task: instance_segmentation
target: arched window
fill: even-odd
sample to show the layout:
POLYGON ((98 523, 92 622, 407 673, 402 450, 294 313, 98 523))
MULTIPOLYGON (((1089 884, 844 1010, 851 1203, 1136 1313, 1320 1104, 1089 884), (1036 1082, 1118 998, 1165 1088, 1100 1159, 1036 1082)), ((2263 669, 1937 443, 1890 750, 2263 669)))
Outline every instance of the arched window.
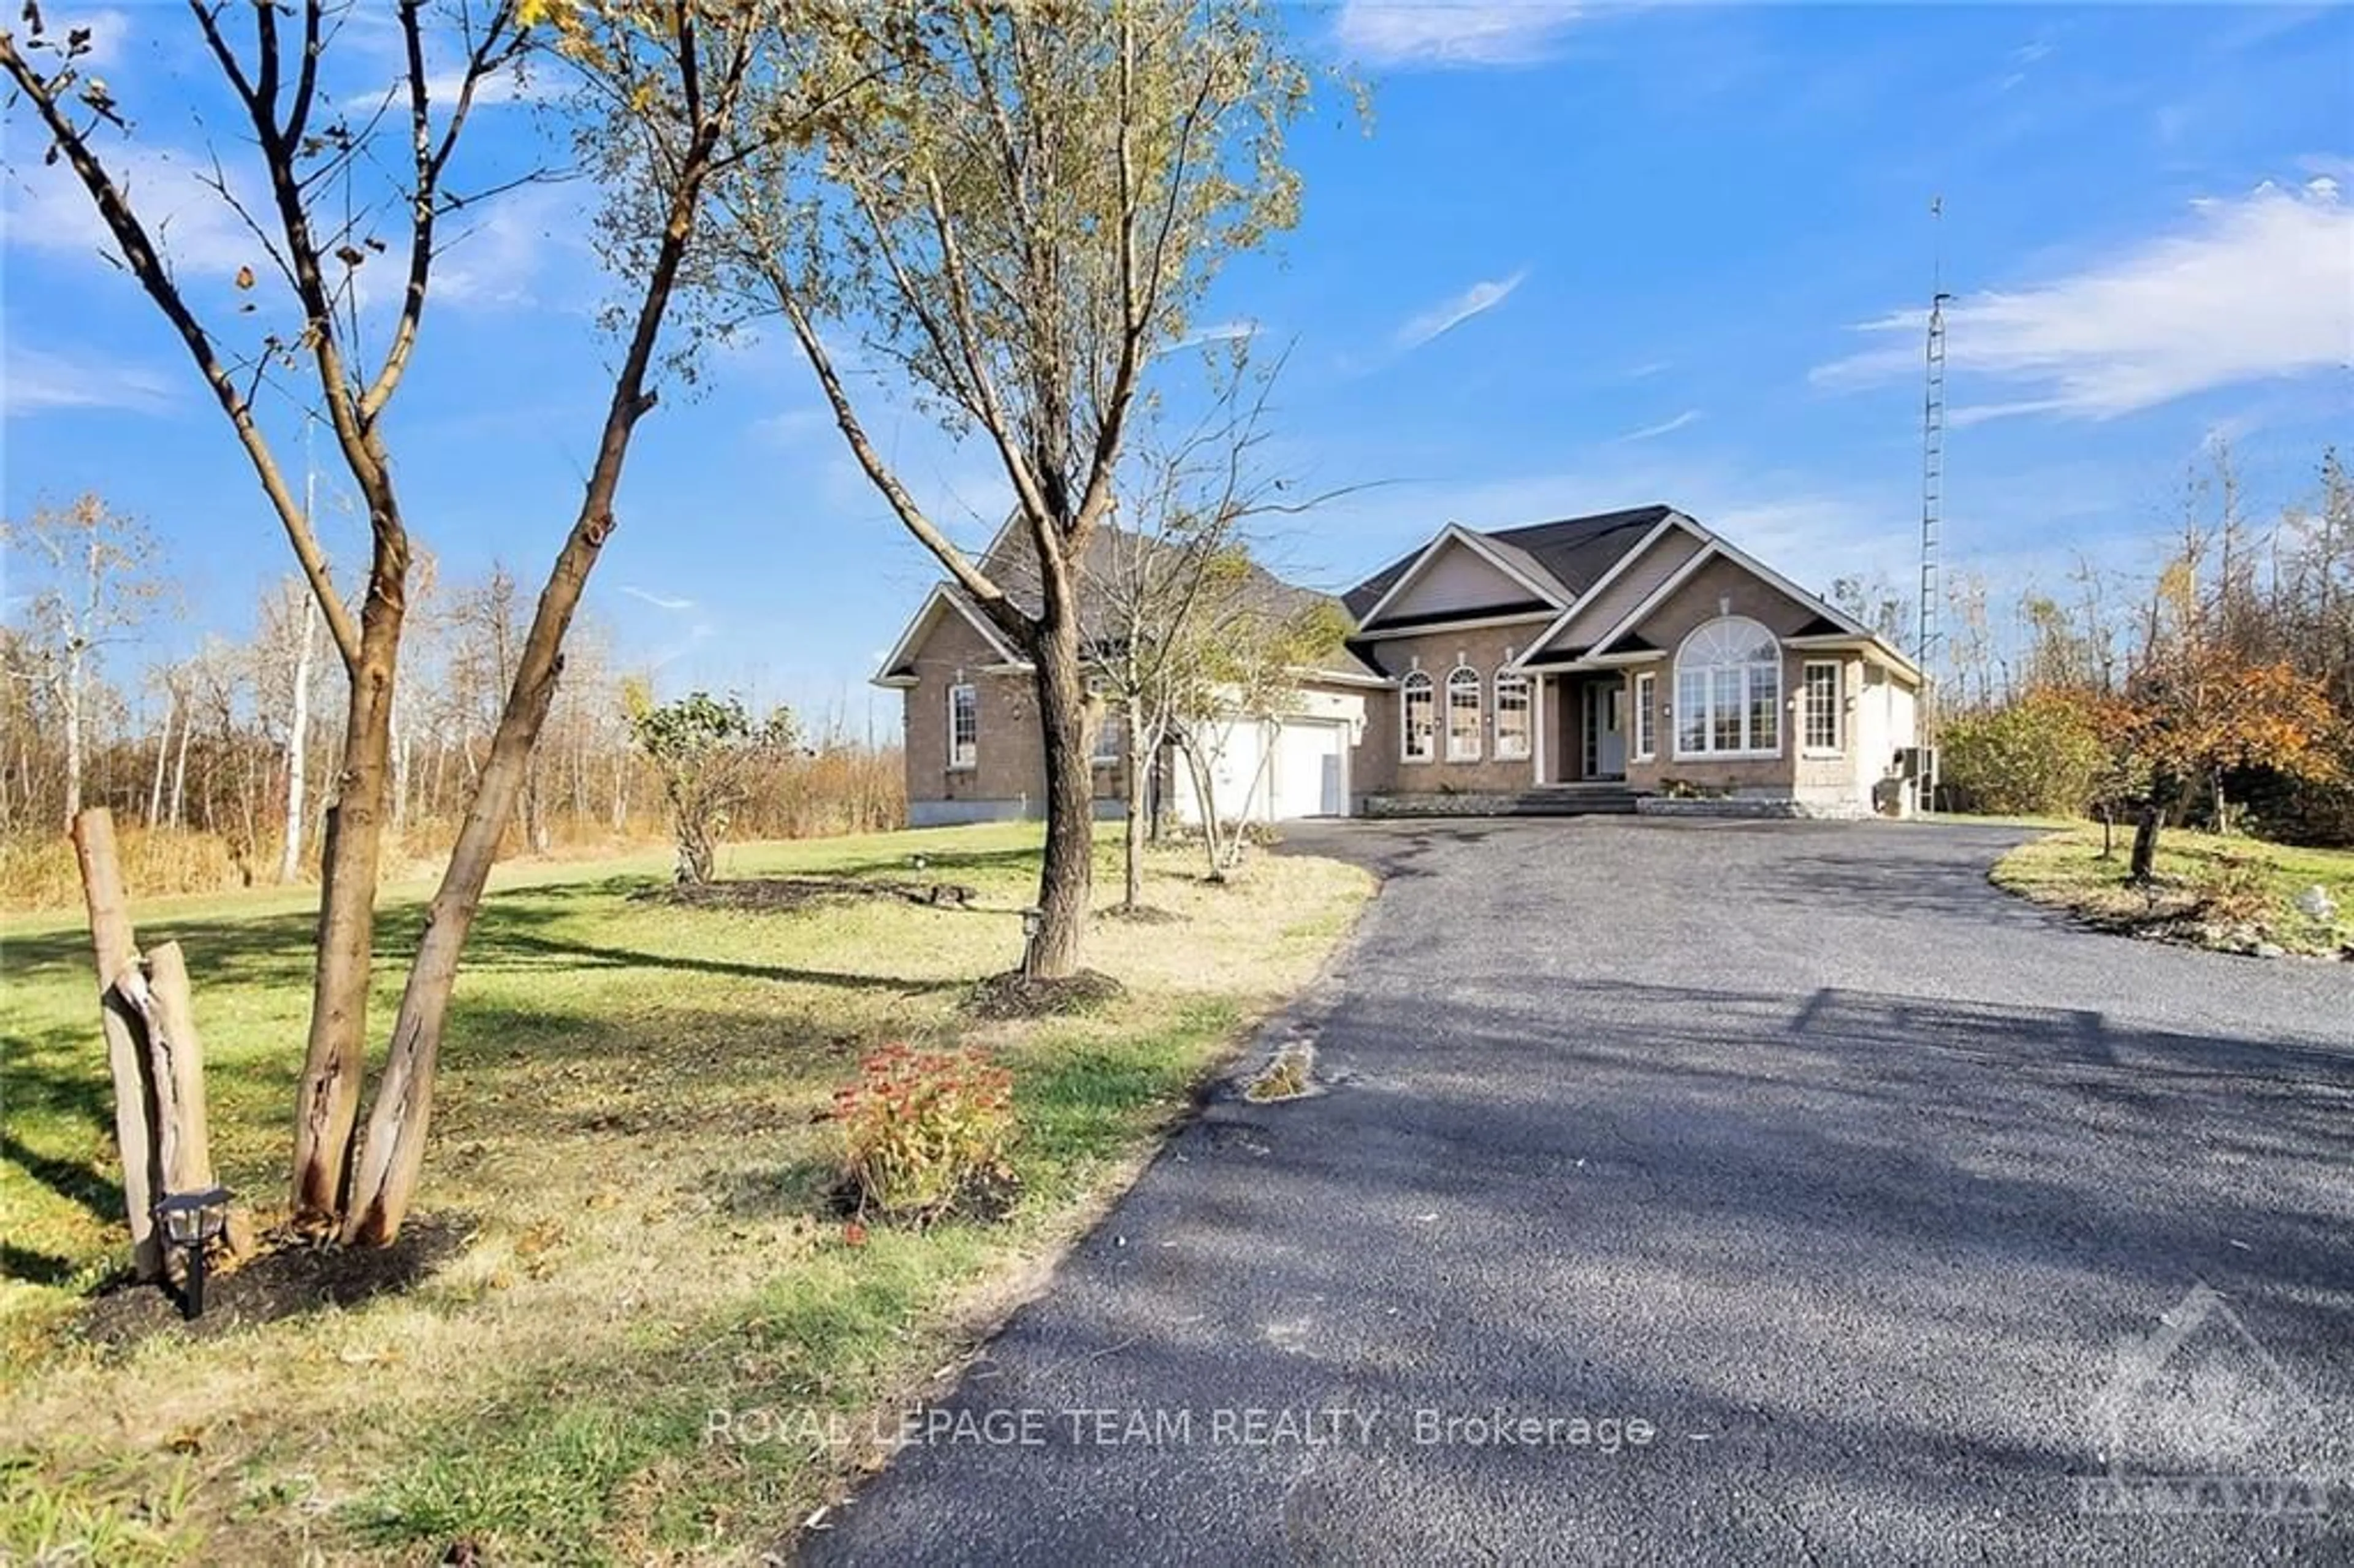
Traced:
POLYGON ((1436 754, 1435 695, 1431 677, 1420 671, 1412 671, 1404 679, 1401 685, 1403 758, 1409 761, 1432 761, 1436 754))
POLYGON ((1525 675, 1515 671, 1499 670, 1494 680, 1495 726, 1495 756, 1499 760, 1526 758, 1531 753, 1531 705, 1530 683, 1525 675))
POLYGON ((1450 762, 1474 762, 1480 758, 1482 747, 1482 681, 1478 672, 1468 666, 1458 666, 1450 673, 1447 684, 1447 759, 1450 762))
POLYGON ((1778 720, 1781 703, 1781 650, 1772 632, 1755 621, 1742 617, 1725 617, 1702 624, 1686 638, 1676 657, 1675 737, 1678 756, 1779 754, 1778 720))

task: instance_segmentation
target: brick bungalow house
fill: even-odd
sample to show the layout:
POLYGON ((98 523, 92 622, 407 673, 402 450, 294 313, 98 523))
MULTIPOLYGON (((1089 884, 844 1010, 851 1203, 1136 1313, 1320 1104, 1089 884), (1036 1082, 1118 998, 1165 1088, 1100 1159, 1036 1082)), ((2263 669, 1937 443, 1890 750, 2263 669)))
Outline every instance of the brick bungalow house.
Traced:
MULTIPOLYGON (((1221 810, 1255 817, 1608 809, 1848 816, 1896 809, 1904 792, 1893 781, 1914 738, 1919 670, 1873 631, 1670 507, 1656 505, 1485 533, 1454 524, 1341 597, 1352 624, 1350 667, 1300 672, 1293 710, 1274 722, 1226 718, 1216 785, 1221 810)), ((1034 815, 1043 800, 1041 746, 1029 709, 1028 667, 959 591, 944 583, 928 597, 875 679, 904 691, 907 795, 913 825, 1034 815)), ((1115 815, 1122 796, 1117 733, 1098 747, 1098 796, 1115 815)), ((1170 768, 1166 800, 1181 817, 1193 814, 1190 783, 1170 768)))

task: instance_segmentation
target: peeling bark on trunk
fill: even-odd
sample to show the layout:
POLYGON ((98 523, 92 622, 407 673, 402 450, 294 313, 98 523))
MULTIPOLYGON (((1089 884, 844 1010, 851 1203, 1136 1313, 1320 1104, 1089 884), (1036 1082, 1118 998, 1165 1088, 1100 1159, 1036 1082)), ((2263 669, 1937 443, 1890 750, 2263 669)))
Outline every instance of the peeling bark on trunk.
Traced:
POLYGON ((135 1022, 113 991, 113 979, 136 966, 135 941, 122 884, 111 813, 101 808, 78 815, 72 828, 93 943, 102 1031, 113 1089, 113 1111, 134 1275, 144 1280, 162 1277, 162 1249, 154 1234, 153 1208, 161 1174, 153 1168, 154 1136, 135 1022))
POLYGON ((344 1210, 366 1039, 366 1015, 388 747, 389 704, 402 605, 396 593, 372 593, 364 618, 362 661, 351 682, 345 746, 335 802, 326 814, 312 1018, 297 1104, 292 1203, 297 1218, 312 1223, 330 1222, 344 1210))

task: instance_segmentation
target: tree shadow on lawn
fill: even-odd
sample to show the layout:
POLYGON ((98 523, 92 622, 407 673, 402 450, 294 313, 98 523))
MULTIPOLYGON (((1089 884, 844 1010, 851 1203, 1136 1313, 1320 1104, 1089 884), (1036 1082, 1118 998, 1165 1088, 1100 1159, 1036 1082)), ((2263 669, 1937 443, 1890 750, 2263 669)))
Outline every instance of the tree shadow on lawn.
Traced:
POLYGON ((481 943, 468 968, 483 970, 659 969, 721 977, 815 985, 865 991, 885 991, 911 997, 965 989, 972 982, 963 979, 928 980, 743 962, 735 960, 653 953, 505 930, 481 943))
POLYGON ((854 878, 885 874, 917 875, 937 880, 940 874, 956 872, 975 873, 1002 872, 1035 875, 1043 852, 1037 848, 966 851, 945 848, 936 849, 919 846, 907 852, 786 870, 766 865, 719 880, 748 880, 785 874, 854 878))

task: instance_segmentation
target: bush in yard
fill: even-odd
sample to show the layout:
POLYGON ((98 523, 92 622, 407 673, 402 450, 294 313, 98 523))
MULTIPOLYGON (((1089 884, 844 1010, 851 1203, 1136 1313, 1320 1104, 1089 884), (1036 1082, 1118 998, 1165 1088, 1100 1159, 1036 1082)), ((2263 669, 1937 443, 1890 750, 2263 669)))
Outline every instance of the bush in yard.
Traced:
POLYGON ((2049 689, 2031 692, 2003 708, 1955 715, 1945 722, 1941 737, 1941 779, 1966 810, 1990 813, 2083 816, 2100 792, 2108 754, 2088 704, 2073 694, 2049 689))
POLYGON ((844 1187, 858 1213, 922 1224, 1000 1202, 1016 1181, 1007 1158, 1015 1133, 1010 1072, 991 1065, 976 1052, 919 1052, 899 1044, 869 1054, 856 1081, 835 1091, 833 1115, 843 1134, 844 1187))
POLYGON ((2204 917, 2225 925, 2262 926, 2279 914, 2278 903, 2264 868, 2251 857, 2224 853, 2200 868, 2192 877, 2198 912, 2204 917))

